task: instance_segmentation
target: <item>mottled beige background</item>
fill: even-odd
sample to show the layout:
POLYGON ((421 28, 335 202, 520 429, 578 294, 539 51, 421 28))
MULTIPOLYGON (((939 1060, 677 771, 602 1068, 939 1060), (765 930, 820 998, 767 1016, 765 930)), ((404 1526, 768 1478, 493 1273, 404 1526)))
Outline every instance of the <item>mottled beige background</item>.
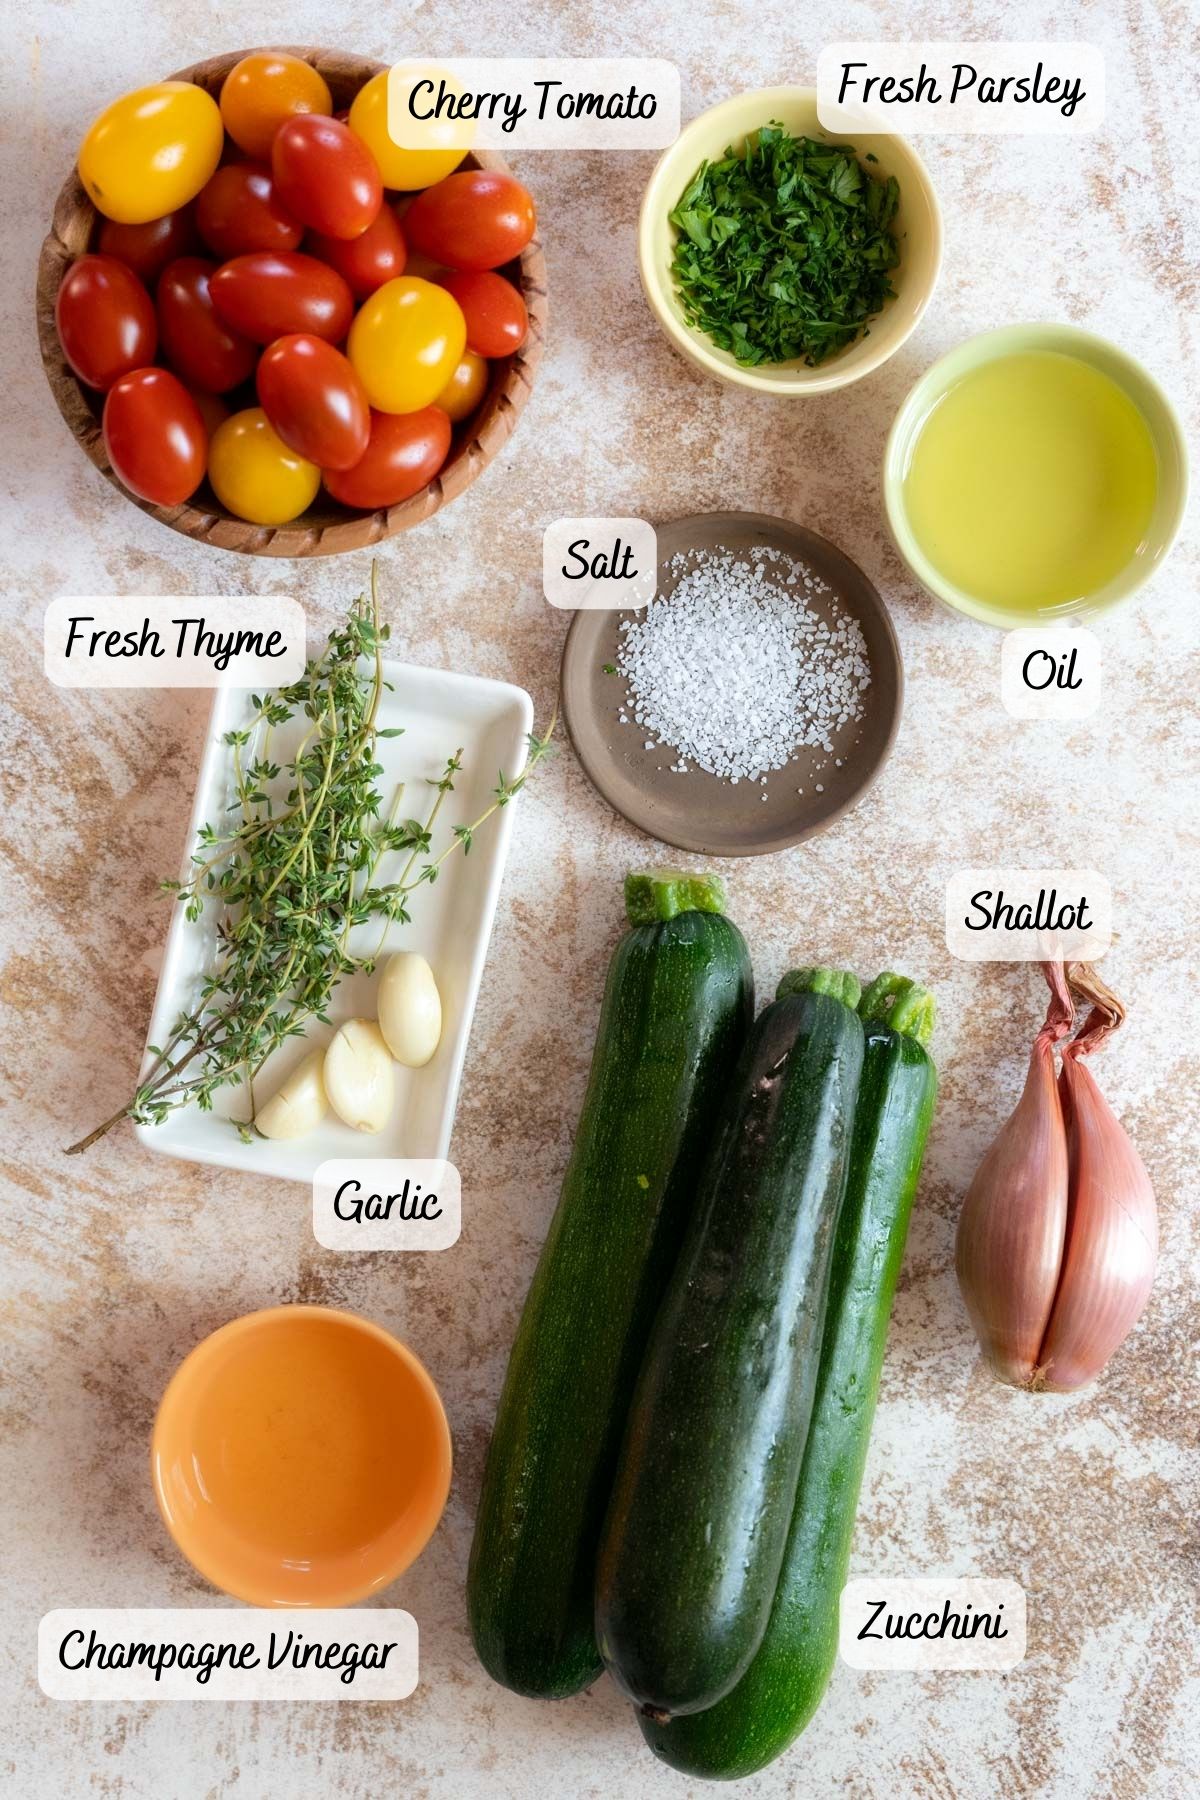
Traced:
POLYGON ((887 367, 851 390, 788 407, 712 384, 671 356, 640 298, 633 227, 650 155, 520 156, 540 207, 551 285, 550 347, 529 409, 498 465, 444 516, 383 550, 388 602, 400 650, 416 661, 520 681, 548 711, 566 622, 539 595, 540 531, 554 515, 743 508, 782 513, 827 533, 861 562, 889 600, 908 666, 909 706, 891 767, 860 811, 812 846, 728 869, 734 909, 752 939, 763 991, 796 957, 911 969, 938 988, 943 1096, 898 1301, 856 1544, 856 1572, 1011 1574, 1031 1594, 1031 1655, 1008 1677, 837 1674, 804 1742, 747 1792, 876 1800, 1180 1796, 1195 1789, 1198 1754, 1196 1297, 1197 549, 1194 532, 1134 609, 1101 627, 1108 683, 1103 714, 1069 730, 1010 722, 999 707, 999 638, 935 610, 904 576, 880 524, 878 470, 887 425, 914 376, 967 332, 1019 319, 1069 318, 1139 351, 1197 424, 1196 7, 1146 0, 1042 8, 985 0, 956 9, 708 0, 612 5, 230 3, 218 8, 31 1, 9 11, 3 74, 4 679, 9 704, 3 760, 4 1270, 0 1784, 15 1796, 601 1796, 635 1800, 696 1791, 652 1760, 610 1685, 552 1708, 510 1697, 477 1669, 464 1627, 463 1582, 477 1484, 504 1360, 575 1122, 624 867, 650 850, 595 797, 565 752, 523 803, 472 1044, 454 1147, 466 1184, 464 1238, 444 1256, 338 1258, 314 1246, 305 1190, 155 1159, 123 1132, 69 1164, 58 1148, 117 1104, 137 1066, 167 916, 155 882, 177 866, 207 704, 203 695, 58 693, 40 673, 41 610, 57 592, 297 592, 320 629, 367 574, 365 561, 285 565, 197 549, 122 502, 70 442, 37 366, 32 306, 35 251, 83 126, 102 100, 209 53, 254 43, 324 41, 387 58, 411 51, 656 53, 681 62, 686 117, 739 87, 810 76, 823 40, 893 34, 1091 38, 1108 54, 1108 125, 1090 139, 926 140, 946 219, 946 270, 927 322, 887 367), (260 1304, 304 1297, 357 1307, 410 1338, 443 1387, 457 1440, 458 1472, 445 1523, 422 1562, 388 1594, 420 1620, 424 1679, 412 1701, 395 1706, 73 1708, 41 1698, 34 1675, 36 1621, 50 1606, 211 1604, 158 1525, 145 1453, 156 1400, 177 1359, 211 1327, 260 1304), (1096 865, 1112 880, 1120 935, 1105 972, 1130 1004, 1129 1027, 1103 1060, 1103 1082, 1150 1165, 1162 1207, 1163 1265, 1145 1321, 1099 1388, 1075 1399, 1026 1399, 995 1386, 981 1370, 952 1279, 952 1224, 969 1173, 1015 1094, 1041 1001, 1034 973, 951 964, 942 946, 942 884, 957 864, 1096 865))

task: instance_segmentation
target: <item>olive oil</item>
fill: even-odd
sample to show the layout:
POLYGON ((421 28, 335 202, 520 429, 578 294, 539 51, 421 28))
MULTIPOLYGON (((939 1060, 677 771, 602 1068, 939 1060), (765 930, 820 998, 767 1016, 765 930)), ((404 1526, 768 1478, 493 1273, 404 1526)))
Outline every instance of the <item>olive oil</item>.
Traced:
POLYGON ((1112 378, 1076 357, 1052 351, 1031 351, 993 359, 964 376, 942 397, 919 428, 904 475, 905 508, 918 546, 942 578, 979 601, 1032 615, 1075 611, 1116 576, 1143 549, 1157 493, 1157 457, 1150 431, 1138 407, 1112 378))

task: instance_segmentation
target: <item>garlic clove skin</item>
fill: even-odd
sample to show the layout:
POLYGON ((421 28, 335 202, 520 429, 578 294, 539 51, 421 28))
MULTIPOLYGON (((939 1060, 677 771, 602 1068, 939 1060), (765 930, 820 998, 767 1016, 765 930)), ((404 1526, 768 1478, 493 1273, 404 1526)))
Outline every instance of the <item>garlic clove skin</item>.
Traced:
POLYGON ((1068 1208, 1068 1149, 1049 1033, 1043 1032, 1035 1042, 1022 1096, 976 1171, 961 1210, 956 1242, 956 1269, 960 1288, 985 1359, 1001 1380, 1024 1389, 1032 1385, 1057 1289, 1066 1236, 1068 1208))
POLYGON ((1058 1291, 1032 1383, 1035 1388, 1058 1392, 1075 1392, 1096 1378, 1136 1324, 1146 1304, 1155 1274, 1158 1242, 1157 1209, 1151 1182, 1138 1152, 1110 1108, 1088 1068, 1067 1049, 1060 1079, 1071 1160, 1069 1232, 1058 1291))
POLYGON ((429 1062, 438 1047, 442 1031, 442 1008, 439 992, 430 965, 423 956, 413 952, 399 952, 390 957, 381 976, 378 998, 379 1026, 388 1048, 397 1062, 411 1068, 420 1068, 429 1062))
POLYGON ((255 1114, 254 1125, 260 1135, 274 1141, 293 1140, 306 1135, 317 1126, 326 1115, 328 1104, 322 1072, 326 1053, 323 1047, 318 1047, 305 1056, 288 1075, 277 1090, 255 1114))
POLYGON ((390 1118, 394 1103, 394 1073, 392 1060, 378 1024, 368 1019, 353 1019, 342 1025, 328 1046, 323 1065, 324 1084, 330 1105, 341 1120, 356 1130, 371 1134, 379 1132, 390 1118))

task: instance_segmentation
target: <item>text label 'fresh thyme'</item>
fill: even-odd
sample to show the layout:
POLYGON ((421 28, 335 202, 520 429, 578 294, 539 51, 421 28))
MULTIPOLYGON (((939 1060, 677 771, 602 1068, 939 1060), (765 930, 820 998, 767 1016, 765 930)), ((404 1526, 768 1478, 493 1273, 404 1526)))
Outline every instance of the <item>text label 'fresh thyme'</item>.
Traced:
POLYGON ((188 688, 253 687, 293 682, 303 674, 306 655, 306 618, 300 602, 288 597, 99 596, 57 598, 45 609, 44 667, 48 679, 57 686, 72 688, 188 688))

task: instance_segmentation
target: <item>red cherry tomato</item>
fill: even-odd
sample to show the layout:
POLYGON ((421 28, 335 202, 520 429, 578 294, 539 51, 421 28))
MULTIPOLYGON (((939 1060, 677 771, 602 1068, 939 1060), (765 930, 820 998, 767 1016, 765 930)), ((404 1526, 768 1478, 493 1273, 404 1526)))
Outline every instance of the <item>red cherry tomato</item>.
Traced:
POLYGON ((130 268, 147 287, 151 287, 167 264, 176 258, 190 253, 198 247, 193 204, 142 224, 127 224, 107 219, 102 220, 97 247, 104 254, 113 256, 130 268))
POLYGON ((160 339, 165 358, 187 383, 215 393, 226 392, 249 378, 257 358, 256 346, 247 338, 230 329, 214 309, 209 286, 217 265, 199 257, 186 257, 169 264, 160 278, 157 293, 160 339))
POLYGON ((339 273, 320 260, 297 252, 258 252, 237 257, 219 268, 210 281, 213 303, 224 322, 234 330, 262 345, 292 333, 308 333, 338 344, 346 335, 355 309, 350 288, 339 273))
POLYGON ((409 414, 389 414, 372 410, 370 417, 370 438, 365 454, 355 466, 345 471, 326 471, 323 484, 333 498, 350 506, 368 511, 395 505, 423 489, 435 477, 444 462, 451 443, 451 424, 446 414, 434 405, 409 414))
POLYGON ((103 436, 110 463, 121 482, 139 498, 164 506, 180 505, 193 494, 205 475, 207 435, 197 404, 177 377, 163 368, 148 367, 123 375, 108 392, 103 413, 103 436))
POLYGON ((308 240, 308 252, 329 264, 343 276, 357 299, 364 299, 385 283, 404 272, 407 256, 405 241, 399 221, 393 208, 385 203, 368 229, 352 240, 314 234, 308 240))
POLYGON ((277 339, 263 352, 257 371, 258 400, 277 434, 288 447, 323 469, 346 470, 358 463, 367 449, 370 432, 370 411, 363 385, 346 357, 323 340, 312 335, 296 334, 277 339))
POLYGON ((303 235, 303 226, 290 215, 277 196, 270 170, 263 163, 247 162, 227 164, 217 170, 196 199, 196 224, 207 247, 222 261, 259 250, 295 251, 303 235))
POLYGON ((455 270, 491 270, 514 259, 532 239, 536 225, 536 213, 532 197, 513 177, 496 171, 473 170, 454 173, 417 195, 404 216, 404 230, 409 247, 455 270))
POLYGON ((55 306, 57 331, 64 356, 80 380, 105 392, 120 376, 153 360, 158 333, 152 300, 141 282, 125 264, 108 255, 83 255, 71 266, 60 285, 55 306))
POLYGON ((280 200, 294 216, 319 233, 342 239, 354 239, 369 227, 380 211, 383 191, 378 168, 368 148, 345 125, 332 118, 312 113, 295 116, 281 125, 274 138, 271 155, 272 170, 280 200))
POLYGON ((520 292, 504 277, 492 271, 462 271, 440 277, 439 282, 457 301, 466 319, 468 349, 485 358, 499 358, 513 353, 521 347, 528 332, 528 313, 520 292))
POLYGON ((218 395, 192 385, 188 390, 196 404, 204 424, 207 436, 210 442, 217 429, 230 415, 229 406, 218 395))

